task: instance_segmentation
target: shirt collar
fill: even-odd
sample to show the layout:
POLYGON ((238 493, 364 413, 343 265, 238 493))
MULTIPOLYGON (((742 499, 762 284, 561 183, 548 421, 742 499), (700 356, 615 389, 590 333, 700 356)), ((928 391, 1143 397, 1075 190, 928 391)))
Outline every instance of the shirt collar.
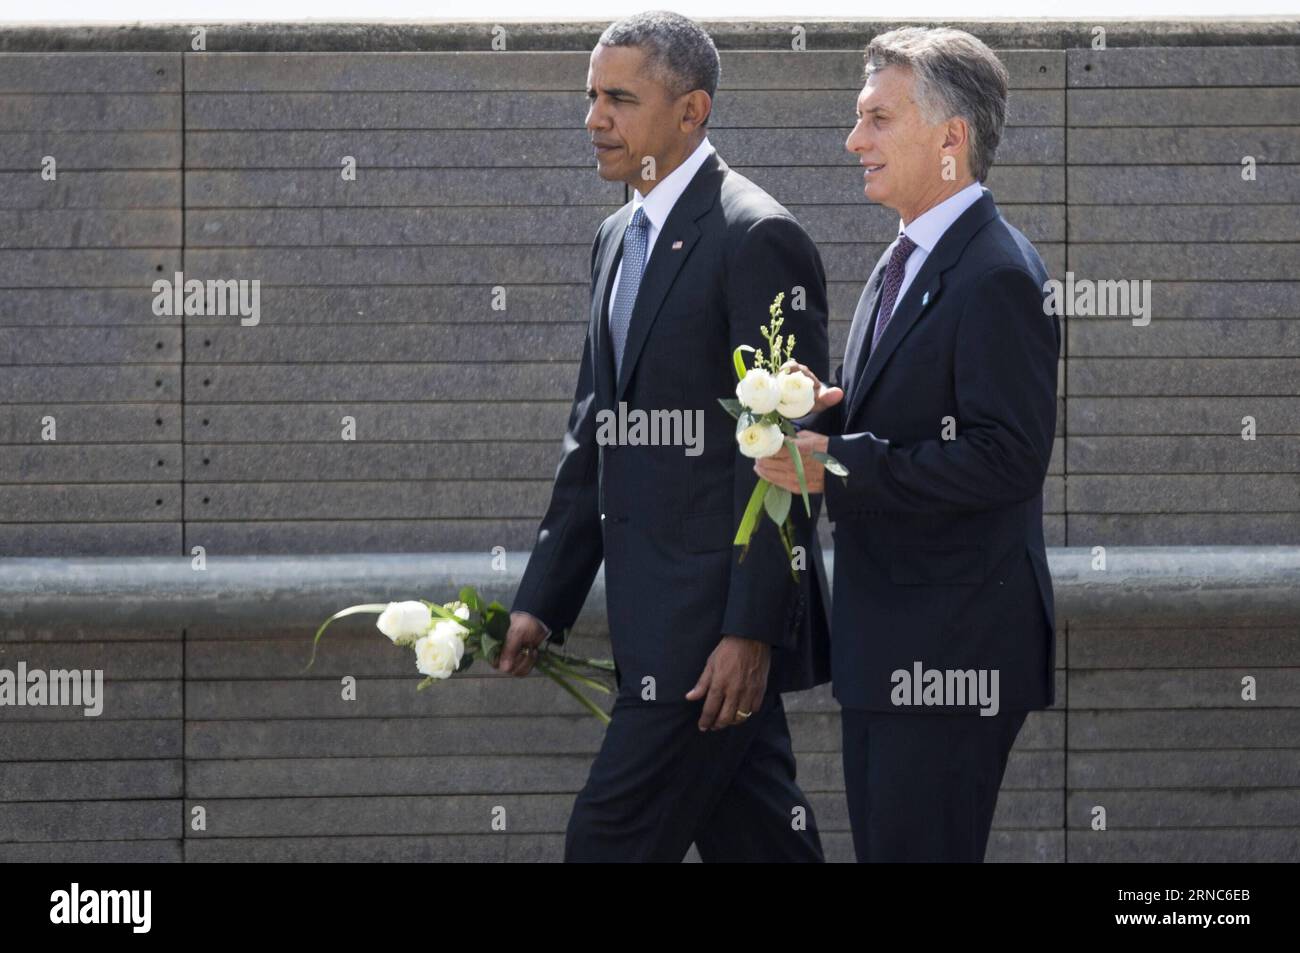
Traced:
POLYGON ((691 154, 675 169, 644 197, 639 191, 633 190, 633 214, 638 207, 642 207, 653 228, 657 230, 661 229, 673 207, 708 156, 714 151, 706 136, 691 154))
POLYGON ((899 235, 905 234, 928 255, 943 235, 960 216, 984 194, 981 182, 975 181, 925 212, 904 228, 901 218, 899 224, 899 235))

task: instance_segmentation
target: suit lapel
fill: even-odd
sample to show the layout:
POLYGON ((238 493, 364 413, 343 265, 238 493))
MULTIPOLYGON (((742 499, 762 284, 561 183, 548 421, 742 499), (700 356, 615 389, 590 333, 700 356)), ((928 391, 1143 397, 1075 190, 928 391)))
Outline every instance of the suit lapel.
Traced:
MULTIPOLYGON (((855 413, 891 355, 908 331, 933 304, 942 286, 940 271, 932 253, 924 263, 902 299, 897 305, 877 344, 875 351, 866 356, 866 363, 856 380, 845 421, 855 413)), ((870 345, 864 344, 864 353, 870 345)))
MULTIPOLYGON (((944 233, 921 267, 902 299, 897 305, 874 351, 867 358, 865 366, 855 382, 844 419, 847 433, 848 424, 893 353, 910 330, 933 306, 942 289, 942 275, 955 264, 974 234, 999 213, 990 193, 986 188, 981 198, 975 201, 944 233)), ((864 342, 862 346, 864 351, 870 346, 864 342)))
POLYGON ((623 235, 632 214, 630 202, 616 214, 600 250, 597 264, 596 281, 592 296, 592 313, 597 402, 597 407, 613 407, 614 363, 608 325, 605 316, 607 312, 612 282, 620 260, 623 235))
MULTIPOLYGON (((713 207, 728 168, 715 151, 707 157, 675 204, 658 235, 639 287, 629 326, 620 375, 615 390, 614 403, 622 399, 651 328, 674 281, 701 235, 697 220, 713 207)), ((618 240, 621 246, 622 234, 620 230, 618 240)))
POLYGON ((845 392, 850 398, 854 392, 854 384, 860 376, 863 346, 871 323, 871 318, 880 296, 887 256, 882 255, 864 288, 855 310, 846 347, 844 362, 845 374, 843 385, 845 392))

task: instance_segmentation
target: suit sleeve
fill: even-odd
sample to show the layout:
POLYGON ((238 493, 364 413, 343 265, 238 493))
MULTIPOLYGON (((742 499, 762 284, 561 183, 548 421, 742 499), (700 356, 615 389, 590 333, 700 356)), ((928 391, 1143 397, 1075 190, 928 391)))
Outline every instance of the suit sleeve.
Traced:
POLYGON ((1050 459, 1055 428, 1059 330, 1055 319, 1043 311, 1043 291, 1027 271, 1006 265, 979 276, 966 299, 958 327, 954 363, 956 435, 952 440, 940 439, 941 421, 935 421, 935 438, 901 446, 861 433, 830 436, 828 452, 850 470, 846 480, 827 474, 824 494, 829 518, 838 519, 865 510, 898 511, 953 511, 991 509, 1029 499, 1041 492, 1050 459))
MULTIPOLYGON (((550 631, 551 641, 561 643, 580 612, 603 559, 603 538, 599 509, 598 461, 599 451, 596 441, 594 356, 592 330, 589 326, 579 368, 579 373, 549 504, 511 609, 531 613, 550 631)), ((599 231, 592 247, 592 277, 601 236, 599 231)))
MULTIPOLYGON (((826 280, 822 262, 816 247, 798 222, 787 216, 773 216, 756 221, 733 251, 726 281, 727 312, 731 348, 744 344, 767 348, 759 330, 770 321, 769 308, 776 294, 784 290, 782 335, 795 335, 794 357, 824 379, 828 363, 826 280), (797 311, 791 303, 795 287, 803 288, 804 308, 797 311)), ((790 565, 774 524, 764 515, 741 562, 739 548, 734 548, 722 632, 792 649, 797 645, 798 633, 788 619, 798 594, 790 565)), ((735 524, 739 524, 758 478, 753 469, 754 461, 735 450, 733 501, 735 524)), ((796 545, 817 545, 814 520, 805 515, 801 499, 792 501, 796 545)))

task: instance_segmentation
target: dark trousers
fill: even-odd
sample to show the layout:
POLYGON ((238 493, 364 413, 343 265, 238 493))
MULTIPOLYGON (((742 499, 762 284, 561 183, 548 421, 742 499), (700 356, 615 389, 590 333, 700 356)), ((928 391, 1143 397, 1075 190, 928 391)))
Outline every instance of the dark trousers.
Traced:
POLYGON ((997 800, 1008 755, 1028 712, 1006 711, 987 718, 976 714, 880 712, 846 708, 841 711, 845 784, 857 862, 983 862, 997 800))
POLYGON ((702 733, 697 726, 703 703, 640 703, 619 698, 587 782, 578 795, 567 827, 565 862, 680 862, 694 841, 704 862, 823 861, 822 850, 811 808, 796 782, 796 766, 780 694, 770 693, 761 708, 740 726, 702 733))

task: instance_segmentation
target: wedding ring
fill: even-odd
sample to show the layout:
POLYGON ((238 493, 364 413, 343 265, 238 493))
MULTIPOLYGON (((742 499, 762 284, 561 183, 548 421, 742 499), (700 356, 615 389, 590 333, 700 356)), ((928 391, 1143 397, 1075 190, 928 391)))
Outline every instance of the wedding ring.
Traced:
POLYGON ((746 711, 742 711, 738 710, 736 713, 738 717, 742 720, 749 718, 752 714, 752 712, 746 711))

